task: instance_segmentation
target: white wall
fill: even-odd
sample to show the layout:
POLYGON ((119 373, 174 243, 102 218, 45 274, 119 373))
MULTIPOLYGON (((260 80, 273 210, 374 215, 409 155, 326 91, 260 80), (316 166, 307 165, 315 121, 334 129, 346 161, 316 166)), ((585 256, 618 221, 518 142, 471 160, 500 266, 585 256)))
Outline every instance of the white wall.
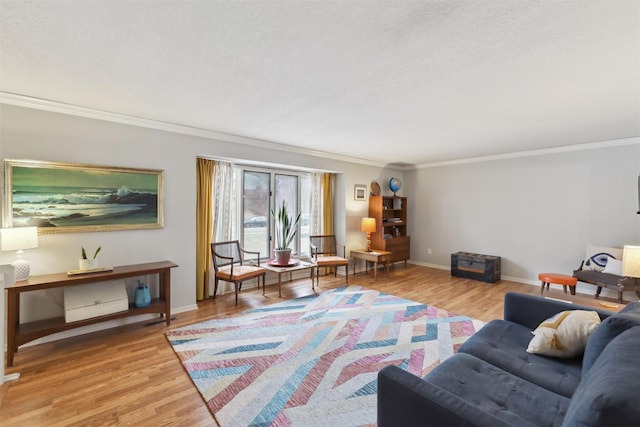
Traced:
MULTIPOLYGON (((75 268, 81 246, 102 247, 101 257, 103 265, 119 265, 168 259, 180 265, 172 274, 172 306, 176 309, 193 307, 195 303, 195 160, 197 156, 247 159, 316 169, 340 171, 337 181, 336 211, 346 213, 336 218, 336 235, 349 249, 362 248, 365 243, 364 233, 359 231, 360 219, 368 213, 368 203, 353 200, 353 186, 378 181, 385 195, 391 195, 387 182, 393 175, 404 180, 400 195, 409 197, 409 228, 412 262, 448 268, 452 251, 468 251, 500 255, 503 259, 503 277, 534 283, 540 271, 570 272, 579 265, 587 243, 617 246, 627 243, 640 243, 640 215, 635 214, 638 209, 636 181, 640 170, 640 138, 634 144, 591 150, 429 168, 402 172, 390 167, 369 165, 227 142, 45 111, 1 104, 0 159, 27 159, 161 169, 165 170, 165 228, 154 230, 52 234, 40 235, 40 246, 25 253, 32 265, 32 274, 60 272, 75 268)), ((22 321, 61 315, 61 293, 51 292, 23 299, 22 321)), ((13 254, 0 252, 0 264, 13 261, 13 254)))
MULTIPOLYGON (((637 179, 640 172, 640 138, 632 138, 629 145, 618 145, 612 141, 611 147, 428 168, 405 172, 405 183, 411 202, 409 206, 412 261, 449 268, 451 252, 463 251, 502 256, 502 276, 536 284, 538 273, 545 271, 571 274, 584 256, 587 243, 619 247, 625 244, 640 243, 640 215, 636 214, 638 207, 637 179), (430 247, 433 255, 427 255, 430 247)), ((582 283, 577 290, 594 293, 594 287, 582 283)))
MULTIPOLYGON (((336 212, 349 212, 346 216, 336 218, 336 234, 343 243, 347 234, 352 244, 363 248, 365 241, 364 234, 358 231, 354 239, 351 229, 357 219, 367 214, 368 203, 353 202, 353 184, 367 183, 378 176, 381 168, 283 151, 227 142, 45 111, 1 104, 0 157, 4 159, 25 159, 159 169, 165 170, 165 189, 164 202, 165 228, 154 230, 51 234, 40 235, 39 247, 24 252, 32 267, 32 274, 63 272, 77 267, 81 245, 90 248, 103 247, 100 256, 102 265, 122 265, 163 260, 171 260, 180 266, 172 271, 172 306, 176 309, 195 307, 195 164, 197 156, 245 159, 325 170, 340 171, 336 193, 336 212)), ((62 314, 62 293, 55 290, 22 297, 22 322, 58 316, 62 314)), ((0 264, 11 262, 15 256, 10 253, 0 253, 0 264)))

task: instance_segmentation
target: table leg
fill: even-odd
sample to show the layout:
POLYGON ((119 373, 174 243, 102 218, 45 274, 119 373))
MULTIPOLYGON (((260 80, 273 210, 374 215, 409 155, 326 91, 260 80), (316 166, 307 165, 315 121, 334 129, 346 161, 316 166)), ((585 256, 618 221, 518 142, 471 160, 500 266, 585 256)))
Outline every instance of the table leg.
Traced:
POLYGON ((160 274, 161 288, 164 289, 165 311, 166 321, 166 325, 170 327, 171 319, 171 272, 168 267, 164 272, 160 274))
POLYGON ((279 272, 278 275, 278 285, 279 293, 279 297, 281 297, 281 274, 283 273, 279 272))
POLYGON ((377 273, 378 265, 377 261, 372 262, 374 263, 374 281, 377 281, 377 273))
POLYGON ((16 336, 19 320, 19 293, 12 289, 8 289, 7 308, 8 308, 7 331, 7 367, 13 367, 14 355, 17 350, 16 341, 16 336))
MULTIPOLYGON (((315 280, 314 275, 314 267, 312 267, 310 268, 311 272, 312 287, 312 291, 316 292, 315 291, 315 284, 317 284, 313 281, 315 280)), ((319 288, 319 281, 318 283, 317 282, 319 288)))
MULTIPOLYGON (((549 289, 549 285, 551 285, 547 282, 542 282, 540 294, 542 295, 544 290, 545 290, 545 285, 548 291, 549 289)), ((566 290, 565 288, 565 292, 566 294, 566 290)))

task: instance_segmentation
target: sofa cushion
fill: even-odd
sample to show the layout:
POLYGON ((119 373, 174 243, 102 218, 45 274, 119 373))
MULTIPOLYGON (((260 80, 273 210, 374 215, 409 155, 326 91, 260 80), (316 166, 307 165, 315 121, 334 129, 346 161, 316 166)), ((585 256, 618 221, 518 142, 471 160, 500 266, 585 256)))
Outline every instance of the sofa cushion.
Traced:
POLYGON ((626 330, 611 340, 585 376, 576 390, 567 411, 563 426, 619 427, 640 425, 640 405, 638 405, 638 396, 640 396, 640 366, 638 362, 638 351, 640 347, 640 325, 626 330))
POLYGON ((567 359, 560 359, 527 353, 526 349, 531 339, 531 329, 515 323, 503 320, 493 320, 473 335, 459 348, 458 352, 470 354, 488 362, 495 366, 551 391, 567 397, 572 395, 580 381, 582 362, 581 358, 567 359))
POLYGON ((569 405, 569 399, 545 389, 507 372, 491 364, 465 353, 460 353, 447 359, 425 377, 425 381, 435 385, 445 390, 485 412, 489 413, 505 423, 516 426, 560 426, 569 405))
POLYGON ((587 340, 592 331, 600 324, 600 319, 596 311, 580 310, 568 310, 558 313, 542 322, 533 332, 534 336, 529 343, 527 348, 527 352, 555 357, 568 358, 572 358, 582 356, 586 345, 587 340))
POLYGON ((593 332, 588 339, 584 354, 582 370, 582 377, 586 374, 599 357, 601 353, 608 344, 621 333, 632 327, 640 326, 640 302, 632 302, 617 313, 610 316, 601 323, 593 332))

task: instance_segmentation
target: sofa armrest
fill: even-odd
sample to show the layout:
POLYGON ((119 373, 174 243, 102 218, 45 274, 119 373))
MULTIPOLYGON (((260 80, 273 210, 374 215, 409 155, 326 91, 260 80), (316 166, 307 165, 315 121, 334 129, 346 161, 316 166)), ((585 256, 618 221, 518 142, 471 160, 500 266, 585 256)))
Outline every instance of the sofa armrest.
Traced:
POLYGON ((612 314, 611 312, 584 306, 546 298, 539 296, 512 292, 508 292, 505 296, 504 303, 504 320, 510 321, 521 325, 533 330, 543 321, 562 311, 579 309, 582 310, 596 311, 602 320, 612 314))
POLYGON ((389 365, 378 372, 377 409, 377 427, 390 427, 401 426, 406 427, 432 425, 445 427, 449 426, 462 427, 473 426, 506 427, 508 424, 449 392, 393 365, 389 365))

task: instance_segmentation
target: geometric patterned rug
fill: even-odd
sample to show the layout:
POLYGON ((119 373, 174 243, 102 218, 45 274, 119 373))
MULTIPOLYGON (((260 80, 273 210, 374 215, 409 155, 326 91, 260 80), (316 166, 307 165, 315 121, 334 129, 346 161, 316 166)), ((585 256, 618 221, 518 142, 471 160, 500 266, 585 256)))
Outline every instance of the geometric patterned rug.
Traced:
POLYGON ((453 354, 465 340, 483 326, 483 322, 436 308, 357 286, 348 286, 305 297, 246 311, 236 316, 208 321, 168 331, 167 338, 219 425, 223 427, 246 426, 357 426, 376 425, 377 372, 386 365, 394 364, 418 376, 424 376, 439 363, 453 354))

